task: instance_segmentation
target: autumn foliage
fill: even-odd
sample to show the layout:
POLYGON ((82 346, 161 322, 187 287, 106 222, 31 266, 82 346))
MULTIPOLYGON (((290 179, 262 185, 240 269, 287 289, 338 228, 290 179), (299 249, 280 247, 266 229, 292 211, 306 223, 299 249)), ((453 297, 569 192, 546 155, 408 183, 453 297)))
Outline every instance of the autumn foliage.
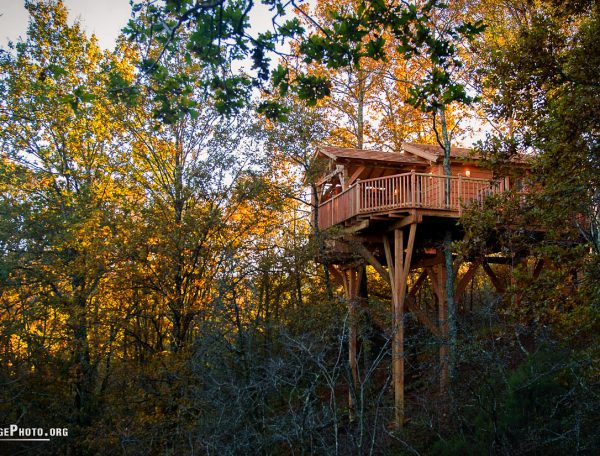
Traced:
MULTIPOLYGON (((199 7, 187 1, 135 7, 135 19, 111 52, 100 48, 69 15, 61 1, 26 1, 31 18, 27 36, 0 54, 0 426, 67 427, 70 436, 45 442, 0 442, 1 454, 592 454, 600 449, 599 351, 600 253, 600 64, 598 4, 591 1, 460 1, 446 9, 433 2, 318 1, 313 6, 265 2, 275 8, 288 6, 294 18, 279 30, 292 44, 271 66, 258 52, 274 51, 276 38, 260 34, 251 47, 246 37, 245 2, 225 2, 199 7), (367 267, 372 314, 359 314, 361 383, 358 417, 348 419, 347 308, 339 286, 319 259, 325 245, 311 218, 310 188, 320 173, 312 159, 316 145, 378 147, 394 153, 405 140, 439 144, 439 115, 443 111, 451 139, 457 143, 476 126, 491 125, 476 146, 494 170, 509 166, 516 153, 526 151, 529 172, 514 176, 522 189, 492 198, 460 220, 466 239, 451 246, 456 257, 467 260, 500 252, 516 262, 495 272, 511 286, 500 296, 483 273, 476 275, 457 312, 456 373, 448 398, 439 398, 434 338, 413 319, 407 322, 407 410, 411 419, 402 433, 391 429, 390 340, 381 326, 389 323, 390 288, 367 267), (241 58, 254 58, 256 79, 234 71, 241 58), (397 14, 406 6, 406 26, 415 40, 405 40, 397 14), (435 49, 436 38, 446 36, 456 49, 435 49), (223 29, 208 38, 220 10, 223 29), (317 86, 293 84, 314 76, 317 86), (534 274, 538 259, 546 266, 534 274), (470 29, 464 18, 478 20, 470 29)), ((416 299, 434 299, 426 289, 416 299)))

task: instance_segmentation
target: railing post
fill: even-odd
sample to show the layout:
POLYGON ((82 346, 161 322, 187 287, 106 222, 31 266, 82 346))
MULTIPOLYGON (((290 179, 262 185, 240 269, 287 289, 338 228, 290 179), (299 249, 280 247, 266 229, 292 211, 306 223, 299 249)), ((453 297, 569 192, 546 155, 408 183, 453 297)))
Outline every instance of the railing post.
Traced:
POLYGON ((416 203, 416 180, 415 169, 411 170, 411 202, 412 207, 415 207, 416 203))
POLYGON ((461 193, 462 187, 462 176, 460 173, 458 176, 458 184, 457 197, 458 209, 459 215, 462 215, 461 193))
POLYGON ((332 227, 334 224, 334 201, 336 201, 332 198, 331 197, 330 210, 330 223, 332 227))
POLYGON ((361 205, 360 200, 361 196, 360 187, 360 179, 357 179, 356 182, 356 214, 359 214, 360 212, 361 205))

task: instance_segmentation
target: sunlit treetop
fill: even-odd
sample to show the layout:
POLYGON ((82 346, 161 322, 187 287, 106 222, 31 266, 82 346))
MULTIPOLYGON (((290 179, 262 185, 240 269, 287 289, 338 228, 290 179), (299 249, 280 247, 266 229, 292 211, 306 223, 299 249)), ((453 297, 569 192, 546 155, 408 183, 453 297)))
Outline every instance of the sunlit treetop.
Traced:
MULTIPOLYGON (((453 101, 466 102, 471 101, 462 85, 453 78, 453 71, 460 66, 456 43, 465 40, 470 40, 483 29, 482 23, 462 22, 440 31, 432 26, 434 18, 447 8, 440 0, 420 2, 373 0, 359 0, 355 9, 348 11, 331 11, 331 20, 325 25, 308 15, 306 3, 301 0, 260 0, 272 13, 272 29, 257 32, 251 27, 250 14, 257 4, 254 0, 168 0, 164 3, 146 1, 133 4, 133 17, 125 30, 127 36, 147 50, 139 63, 143 74, 163 90, 179 96, 185 93, 185 86, 191 82, 164 71, 163 60, 173 53, 183 53, 187 61, 198 60, 208 71, 201 76, 200 83, 210 95, 219 111, 226 115, 237 111, 249 101, 253 88, 273 86, 282 97, 291 92, 310 105, 329 95, 331 85, 326 76, 316 76, 297 71, 292 74, 282 64, 272 69, 272 61, 285 43, 296 41, 304 63, 317 62, 331 68, 360 67, 365 58, 379 61, 388 59, 386 37, 391 37, 395 50, 408 59, 418 55, 429 57, 433 69, 426 78, 412 88, 409 102, 423 110, 432 111, 453 101), (253 62, 250 71, 237 70, 243 62, 253 62)), ((272 118, 281 117, 284 113, 283 105, 271 100, 260 105, 259 111, 272 118)), ((162 110, 171 110, 167 105, 157 109, 157 117, 166 119, 162 110)))

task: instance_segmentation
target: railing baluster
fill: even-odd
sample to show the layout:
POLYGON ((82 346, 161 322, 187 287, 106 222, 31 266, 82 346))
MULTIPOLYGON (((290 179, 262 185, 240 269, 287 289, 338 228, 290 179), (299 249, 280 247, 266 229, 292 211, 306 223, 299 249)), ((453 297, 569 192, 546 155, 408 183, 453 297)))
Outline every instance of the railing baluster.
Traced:
POLYGON ((507 182, 492 183, 483 179, 469 178, 461 176, 447 176, 417 173, 413 170, 409 173, 365 180, 357 182, 349 188, 328 200, 318 206, 319 215, 318 219, 319 228, 324 229, 362 213, 374 212, 396 208, 411 207, 419 207, 457 211, 460 216, 463 212, 463 207, 472 202, 481 203, 486 196, 501 193, 508 188, 507 182), (449 204, 446 204, 446 184, 448 180, 450 184, 449 204))

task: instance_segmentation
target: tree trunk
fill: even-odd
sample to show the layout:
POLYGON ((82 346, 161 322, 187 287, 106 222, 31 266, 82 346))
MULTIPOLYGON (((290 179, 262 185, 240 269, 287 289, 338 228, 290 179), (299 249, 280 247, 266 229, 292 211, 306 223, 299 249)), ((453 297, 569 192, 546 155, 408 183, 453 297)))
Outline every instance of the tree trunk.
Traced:
MULTIPOLYGON (((452 249, 452 233, 449 229, 445 232, 443 245, 445 266, 447 271, 445 284, 448 313, 448 341, 443 341, 449 345, 449 374, 451 381, 454 375, 455 365, 455 356, 457 340, 456 307, 454 296, 455 281, 453 264, 452 249)), ((445 115, 445 108, 442 107, 437 111, 440 118, 441 132, 441 145, 444 151, 444 156, 443 165, 445 176, 449 178, 452 174, 450 158, 451 150, 451 143, 447 127, 447 123, 445 115)), ((446 179, 446 204, 450 206, 450 188, 451 178, 446 179)))
POLYGON ((356 146, 358 149, 362 149, 364 145, 364 110, 365 88, 365 78, 363 72, 359 70, 357 75, 358 79, 357 107, 357 141, 356 146))
POLYGON ((325 252, 325 248, 323 236, 319 228, 318 208, 319 202, 316 185, 312 184, 311 188, 312 194, 312 201, 313 209, 312 207, 313 217, 313 231, 317 240, 318 254, 321 258, 321 262, 323 267, 324 276, 327 295, 330 300, 334 298, 332 285, 328 267, 330 265, 324 257, 325 252))

